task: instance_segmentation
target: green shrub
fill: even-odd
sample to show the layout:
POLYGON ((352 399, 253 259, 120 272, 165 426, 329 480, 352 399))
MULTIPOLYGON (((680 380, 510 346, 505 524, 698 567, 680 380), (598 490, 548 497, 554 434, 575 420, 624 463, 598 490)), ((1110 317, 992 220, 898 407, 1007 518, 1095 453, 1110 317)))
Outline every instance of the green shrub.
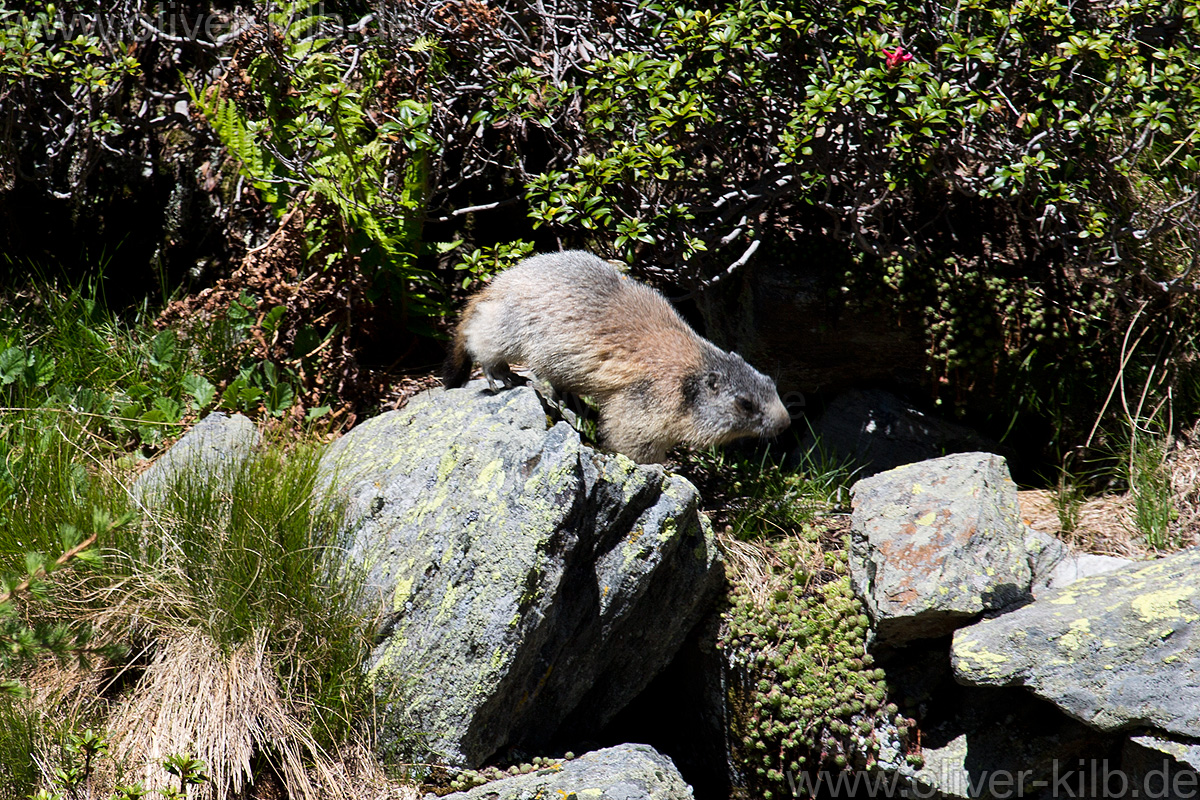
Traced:
POLYGON ((574 73, 552 74, 548 66, 516 68, 497 86, 490 118, 554 126, 572 162, 534 175, 527 183, 531 218, 560 237, 586 241, 627 260, 662 283, 711 291, 753 258, 791 259, 817 249, 847 253, 845 275, 831 285, 841 302, 862 303, 918 321, 929 347, 929 390, 936 400, 990 414, 997 436, 1030 417, 1054 423, 1049 449, 1062 453, 1081 443, 1099 412, 1111 377, 1123 368, 1137 381, 1157 367, 1171 386, 1181 381, 1178 356, 1189 346, 1197 317, 1191 255, 1198 225, 1195 178, 1200 121, 1200 18, 1193 4, 1140 2, 1086 7, 1060 0, 944 4, 864 0, 789 5, 739 0, 700 7, 681 2, 646 2, 608 50, 574 73), (1121 359, 1121 342, 1131 328, 1141 348, 1121 359))
MULTIPOLYGON (((24 4, 2 0, 0 4, 0 115, 7 117, 55 99, 55 113, 38 113, 38 125, 7 125, 0 136, 0 163, 11 176, 20 160, 19 151, 27 146, 36 151, 35 161, 42 175, 74 196, 80 194, 99 150, 115 148, 125 130, 122 123, 124 100, 131 78, 141 75, 141 67, 127 43, 106 41, 99 30, 72 16, 80 8, 69 0, 58 4, 36 0, 24 4), (71 155, 90 152, 91 163, 68 164, 71 155), (73 139, 74 148, 62 147, 73 139)), ((0 177, 0 189, 6 188, 8 177, 0 177)))
POLYGON ((271 2, 265 25, 246 32, 238 41, 231 66, 220 82, 201 88, 187 86, 192 103, 201 111, 245 178, 279 218, 297 205, 323 201, 330 213, 315 215, 304 233, 310 242, 304 270, 322 270, 335 260, 352 259, 371 280, 379 295, 395 303, 404 322, 428 333, 429 318, 446 313, 444 286, 417 260, 427 249, 422 235, 429 180, 429 153, 437 146, 430 134, 430 108, 426 102, 378 96, 389 64, 387 52, 374 44, 340 40, 343 30, 309 1, 271 2))

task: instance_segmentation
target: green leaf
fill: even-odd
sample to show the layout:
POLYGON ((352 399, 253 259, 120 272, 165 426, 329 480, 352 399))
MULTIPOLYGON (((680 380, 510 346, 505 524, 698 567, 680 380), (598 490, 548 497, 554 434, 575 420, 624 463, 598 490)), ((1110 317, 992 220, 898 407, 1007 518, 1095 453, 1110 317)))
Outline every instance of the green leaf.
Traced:
POLYGON ((23 348, 12 346, 0 353, 0 385, 8 385, 13 383, 24 376, 27 364, 26 356, 23 348))
POLYGON ((152 341, 150 351, 150 362, 153 367, 160 370, 170 368, 176 359, 178 349, 176 334, 172 329, 165 329, 156 335, 152 341))
POLYGON ((285 382, 280 382, 273 385, 267 394, 264 404, 268 412, 274 416, 280 416, 293 405, 295 393, 291 385, 285 382))
POLYGON ((204 377, 196 374, 187 374, 181 381, 183 390, 190 396, 196 410, 202 410, 208 407, 212 403, 216 393, 216 387, 204 377))
POLYGON ((40 388, 49 384, 55 376, 57 360, 51 357, 41 357, 39 358, 35 355, 33 359, 34 363, 33 377, 35 386, 40 388))
POLYGON ((162 413, 164 421, 169 422, 177 422, 181 419, 183 408, 179 401, 166 396, 158 396, 153 402, 153 407, 162 413))
POLYGON ((281 305, 273 308, 265 315, 261 324, 266 333, 274 333, 278 327, 280 321, 283 315, 286 311, 286 307, 281 305))

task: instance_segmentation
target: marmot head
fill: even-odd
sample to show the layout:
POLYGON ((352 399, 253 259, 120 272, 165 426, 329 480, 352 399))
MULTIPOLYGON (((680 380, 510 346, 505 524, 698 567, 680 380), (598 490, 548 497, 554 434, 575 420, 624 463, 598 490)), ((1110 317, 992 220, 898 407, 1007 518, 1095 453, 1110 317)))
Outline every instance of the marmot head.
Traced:
POLYGON ((697 446, 727 443, 739 438, 751 436, 776 436, 790 425, 790 417, 778 394, 773 381, 752 367, 736 353, 726 353, 713 346, 704 356, 703 368, 684 377, 682 388, 683 409, 692 422, 694 439, 688 443, 697 446))

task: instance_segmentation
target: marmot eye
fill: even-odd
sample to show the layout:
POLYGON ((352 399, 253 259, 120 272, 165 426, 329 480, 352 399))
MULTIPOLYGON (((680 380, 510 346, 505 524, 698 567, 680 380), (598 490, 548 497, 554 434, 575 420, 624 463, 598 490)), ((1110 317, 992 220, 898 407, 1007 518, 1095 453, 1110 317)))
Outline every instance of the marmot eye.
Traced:
POLYGON ((744 396, 738 396, 735 401, 739 410, 744 413, 749 414, 753 413, 755 410, 755 406, 752 400, 744 396))

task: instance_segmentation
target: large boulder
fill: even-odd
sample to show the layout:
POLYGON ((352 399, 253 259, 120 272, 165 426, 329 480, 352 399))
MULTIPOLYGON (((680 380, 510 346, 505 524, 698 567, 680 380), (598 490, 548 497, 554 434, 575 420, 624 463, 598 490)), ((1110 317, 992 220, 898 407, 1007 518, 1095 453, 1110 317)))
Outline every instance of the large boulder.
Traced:
POLYGON ((369 591, 383 602, 384 612, 371 669, 387 715, 381 746, 411 746, 411 727, 424 732, 428 757, 454 765, 477 766, 502 749, 518 746, 537 753, 559 737, 589 736, 604 725, 663 668, 714 601, 724 580, 717 549, 693 485, 654 466, 639 466, 623 456, 601 454, 581 444, 578 434, 564 422, 550 426, 536 392, 526 387, 491 393, 479 381, 461 389, 428 392, 415 398, 403 409, 376 417, 339 439, 323 460, 324 473, 349 497, 353 530, 348 555, 364 569, 369 591))
POLYGON ((1200 737, 1200 561, 1200 547, 1147 563, 1133 564, 1102 574, 1080 579, 1061 589, 1049 590, 1032 603, 1007 614, 957 631, 952 644, 952 664, 958 681, 981 686, 1022 686, 1051 702, 1071 716, 1101 730, 1112 731, 1146 725, 1179 737, 1200 737))
POLYGON ((903 466, 855 483, 851 530, 850 575, 853 588, 867 608, 880 643, 899 645, 915 639, 943 636, 987 611, 1000 610, 1029 597, 1032 575, 1023 526, 1019 517, 1015 486, 1001 457, 988 453, 964 453, 903 466))
MULTIPOLYGON (((443 796, 451 800, 534 800, 538 798, 575 798, 591 800, 692 800, 693 794, 670 759, 647 745, 637 744, 624 744, 591 752, 572 760, 558 762, 534 772, 497 780, 467 791, 443 796)), ((427 795, 427 800, 434 800, 434 795, 427 795)))

